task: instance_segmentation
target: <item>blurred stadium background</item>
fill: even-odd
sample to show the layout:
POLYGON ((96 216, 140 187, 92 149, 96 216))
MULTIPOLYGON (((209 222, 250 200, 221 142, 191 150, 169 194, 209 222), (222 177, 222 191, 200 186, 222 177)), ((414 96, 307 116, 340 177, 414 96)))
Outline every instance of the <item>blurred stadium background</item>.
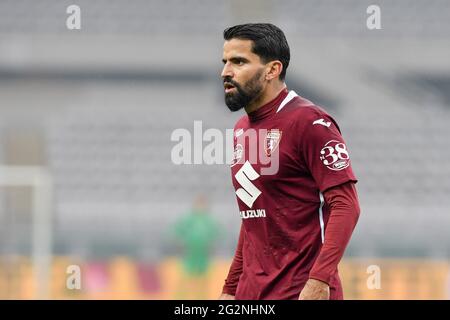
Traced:
POLYGON ((362 211, 360 220, 341 266, 346 299, 448 299, 450 295, 450 6, 449 0, 341 0, 276 0, 224 1, 208 0, 62 1, 0 0, 0 299, 117 299, 175 299, 181 276, 180 248, 171 237, 171 226, 190 210, 194 198, 203 193, 209 200, 211 216, 220 224, 221 236, 215 244, 206 285, 189 288, 206 298, 218 298, 236 244, 240 222, 228 166, 224 165, 174 165, 171 161, 171 132, 178 127, 193 130, 194 120, 203 120, 203 128, 232 128, 240 114, 230 114, 224 104, 220 78, 223 28, 234 24, 248 22, 272 22, 284 30, 291 47, 291 61, 287 78, 287 86, 327 109, 338 121, 351 151, 354 169, 359 179, 358 187, 362 211), (381 6, 382 29, 370 31, 366 28, 367 8, 371 3, 381 6), (81 7, 81 30, 67 30, 65 9, 73 3, 81 7), (71 265, 80 265, 82 285, 80 291, 66 288, 67 267, 71 265), (369 289, 367 268, 372 265, 380 266, 381 289, 369 289))

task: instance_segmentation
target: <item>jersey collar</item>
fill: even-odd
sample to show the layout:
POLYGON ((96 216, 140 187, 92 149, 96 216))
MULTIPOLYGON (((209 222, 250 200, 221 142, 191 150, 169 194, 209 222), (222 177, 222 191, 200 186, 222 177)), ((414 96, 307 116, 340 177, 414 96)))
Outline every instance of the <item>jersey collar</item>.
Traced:
POLYGON ((279 110, 279 107, 286 99, 289 94, 288 90, 284 89, 278 94, 279 95, 266 104, 262 106, 256 110, 248 114, 248 115, 250 122, 258 121, 276 113, 277 107, 279 110))
POLYGON ((294 98, 298 96, 295 91, 291 90, 281 103, 278 108, 276 112, 277 113, 288 103, 294 98))

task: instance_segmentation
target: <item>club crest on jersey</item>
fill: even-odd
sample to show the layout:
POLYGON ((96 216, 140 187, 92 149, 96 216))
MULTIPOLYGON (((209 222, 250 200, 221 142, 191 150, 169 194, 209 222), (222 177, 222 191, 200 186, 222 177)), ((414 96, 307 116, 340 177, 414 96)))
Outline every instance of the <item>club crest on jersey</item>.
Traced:
POLYGON ((269 129, 267 133, 265 140, 264 147, 265 152, 267 156, 271 156, 271 154, 275 151, 279 144, 282 136, 282 131, 278 129, 269 129))

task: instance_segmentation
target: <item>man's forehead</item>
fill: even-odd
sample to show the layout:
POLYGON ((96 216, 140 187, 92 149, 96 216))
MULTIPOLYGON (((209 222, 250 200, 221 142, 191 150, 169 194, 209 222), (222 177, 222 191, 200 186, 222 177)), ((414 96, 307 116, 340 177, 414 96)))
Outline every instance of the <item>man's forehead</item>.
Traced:
POLYGON ((230 39, 232 40, 226 40, 224 44, 223 49, 224 56, 227 55, 233 56, 238 55, 246 55, 246 56, 250 55, 254 55, 255 54, 251 51, 253 42, 250 40, 234 39, 230 39))

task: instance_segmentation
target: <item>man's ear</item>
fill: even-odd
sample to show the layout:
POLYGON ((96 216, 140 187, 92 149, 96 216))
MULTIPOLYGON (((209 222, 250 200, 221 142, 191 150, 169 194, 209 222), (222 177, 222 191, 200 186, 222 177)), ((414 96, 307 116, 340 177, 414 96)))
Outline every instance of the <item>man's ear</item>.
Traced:
POLYGON ((283 69, 283 66, 281 62, 282 61, 276 60, 269 62, 267 66, 267 72, 265 78, 266 80, 270 80, 277 79, 281 73, 283 69))

